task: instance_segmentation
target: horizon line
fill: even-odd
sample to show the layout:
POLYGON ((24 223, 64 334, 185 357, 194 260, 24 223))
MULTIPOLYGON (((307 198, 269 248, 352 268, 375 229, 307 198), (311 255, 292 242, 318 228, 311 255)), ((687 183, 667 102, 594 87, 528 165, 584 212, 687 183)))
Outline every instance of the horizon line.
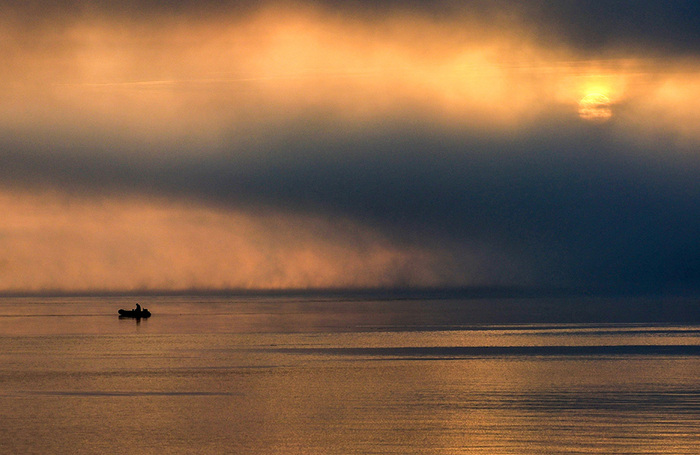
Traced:
POLYGON ((0 290, 0 298, 25 297, 77 297, 160 296, 323 296, 338 295, 349 296, 353 295, 404 298, 417 297, 447 298, 454 297, 478 298, 497 297, 557 297, 572 296, 668 295, 688 296, 700 294, 699 290, 691 289, 681 290, 629 288, 625 287, 581 287, 506 285, 480 285, 476 286, 407 286, 385 287, 330 287, 308 288, 193 288, 173 289, 163 288, 141 289, 87 289, 81 290, 59 289, 33 290, 0 290))

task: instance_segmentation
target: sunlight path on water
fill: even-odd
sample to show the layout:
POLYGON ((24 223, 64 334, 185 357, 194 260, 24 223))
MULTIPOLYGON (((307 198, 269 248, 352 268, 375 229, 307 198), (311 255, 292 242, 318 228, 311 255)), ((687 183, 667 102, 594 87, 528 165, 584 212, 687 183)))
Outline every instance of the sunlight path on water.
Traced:
POLYGON ((164 298, 151 297, 138 300, 154 314, 149 320, 118 320, 115 309, 132 307, 133 298, 0 299, 0 446, 9 453, 114 453, 179 454, 191 453, 290 454, 630 454, 695 454, 700 441, 700 325, 625 323, 567 323, 485 324, 453 319, 447 323, 413 324, 446 304, 433 301, 394 302, 348 299, 190 297, 164 298))

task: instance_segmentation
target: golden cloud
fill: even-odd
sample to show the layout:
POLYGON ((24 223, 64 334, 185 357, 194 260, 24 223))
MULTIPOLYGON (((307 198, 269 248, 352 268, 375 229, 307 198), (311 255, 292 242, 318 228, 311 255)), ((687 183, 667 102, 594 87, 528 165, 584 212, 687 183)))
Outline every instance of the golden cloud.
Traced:
POLYGON ((310 116, 332 119, 348 129, 388 119, 417 118, 458 128, 504 129, 534 121, 553 110, 566 112, 576 120, 579 99, 595 91, 611 99, 613 116, 617 105, 632 103, 640 114, 628 110, 631 124, 644 115, 687 133, 698 134, 687 127, 697 115, 687 95, 696 93, 700 79, 693 63, 632 59, 587 60, 564 48, 543 48, 522 29, 504 30, 463 18, 437 20, 410 14, 389 14, 373 20, 348 17, 309 7, 271 7, 240 17, 190 19, 177 16, 148 22, 132 19, 82 16, 52 30, 28 30, 7 19, 0 54, 6 63, 0 73, 0 120, 5 127, 29 132, 38 129, 52 135, 90 137, 100 133, 116 140, 171 144, 191 137, 205 144, 216 144, 233 135, 265 131, 276 125, 302 125, 310 116))

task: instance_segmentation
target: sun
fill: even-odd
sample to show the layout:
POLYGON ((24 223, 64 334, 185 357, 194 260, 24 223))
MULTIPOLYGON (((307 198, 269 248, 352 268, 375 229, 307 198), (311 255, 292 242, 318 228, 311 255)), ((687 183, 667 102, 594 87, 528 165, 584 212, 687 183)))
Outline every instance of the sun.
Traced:
POLYGON ((612 117, 612 113, 611 100, 604 94, 597 92, 591 92, 582 97, 578 104, 578 113, 581 119, 589 121, 605 122, 612 117))

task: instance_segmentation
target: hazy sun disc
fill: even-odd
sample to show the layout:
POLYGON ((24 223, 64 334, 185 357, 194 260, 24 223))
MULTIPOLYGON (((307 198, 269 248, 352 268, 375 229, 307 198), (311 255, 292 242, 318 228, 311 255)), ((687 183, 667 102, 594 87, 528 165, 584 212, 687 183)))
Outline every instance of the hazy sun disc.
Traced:
POLYGON ((611 100, 603 94, 599 93, 589 93, 579 100, 579 107, 578 112, 581 119, 592 121, 607 121, 612 115, 611 100))

